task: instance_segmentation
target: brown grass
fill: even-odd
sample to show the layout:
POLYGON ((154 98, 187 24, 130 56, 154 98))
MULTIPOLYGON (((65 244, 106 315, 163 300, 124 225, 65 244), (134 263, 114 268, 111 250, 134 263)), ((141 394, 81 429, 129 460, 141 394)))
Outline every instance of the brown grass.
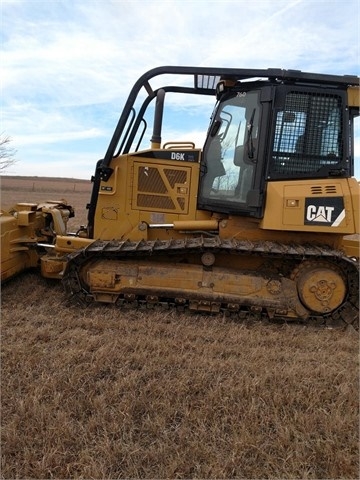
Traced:
POLYGON ((9 282, 2 288, 1 393, 2 409, 1 450, 2 462, 1 479, 55 479, 180 478, 304 479, 357 479, 359 475, 359 417, 358 336, 351 331, 321 330, 297 326, 237 323, 227 318, 177 313, 173 311, 121 310, 113 306, 95 305, 82 309, 67 304, 60 284, 46 280, 33 273, 27 273, 9 282))

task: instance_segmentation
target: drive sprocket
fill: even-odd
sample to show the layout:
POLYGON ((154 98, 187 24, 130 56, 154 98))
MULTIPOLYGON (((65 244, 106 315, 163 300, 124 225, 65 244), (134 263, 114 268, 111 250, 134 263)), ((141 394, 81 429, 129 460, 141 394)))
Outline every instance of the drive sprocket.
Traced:
POLYGON ((335 311, 343 302, 345 298, 347 290, 347 281, 345 275, 339 266, 327 261, 319 261, 314 259, 304 261, 296 268, 290 277, 296 282, 299 296, 304 306, 309 310, 317 314, 326 314, 335 311))

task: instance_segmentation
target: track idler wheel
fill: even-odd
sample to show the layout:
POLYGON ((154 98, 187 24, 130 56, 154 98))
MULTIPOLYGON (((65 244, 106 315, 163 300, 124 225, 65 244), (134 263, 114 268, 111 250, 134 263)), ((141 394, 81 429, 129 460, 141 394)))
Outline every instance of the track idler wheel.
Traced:
POLYGON ((296 281, 299 297, 304 306, 312 312, 319 314, 326 314, 331 312, 338 308, 345 300, 347 289, 346 279, 340 268, 329 262, 305 261, 292 273, 292 279, 296 281))

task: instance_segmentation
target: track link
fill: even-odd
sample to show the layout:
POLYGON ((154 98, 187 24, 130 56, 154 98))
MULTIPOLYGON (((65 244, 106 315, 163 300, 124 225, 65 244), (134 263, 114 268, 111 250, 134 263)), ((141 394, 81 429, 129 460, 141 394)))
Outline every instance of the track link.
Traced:
MULTIPOLYGON (((359 264, 340 251, 331 249, 325 246, 313 245, 286 244, 275 242, 253 242, 246 240, 241 241, 234 239, 222 239, 218 236, 210 237, 200 236, 180 239, 144 241, 105 241, 97 240, 88 246, 69 255, 67 259, 67 265, 63 278, 63 284, 67 293, 79 303, 85 305, 94 300, 93 296, 81 279, 80 270, 87 262, 99 259, 117 260, 134 259, 145 259, 151 256, 155 257, 197 254, 201 255, 205 253, 250 256, 260 256, 269 260, 274 259, 281 260, 284 265, 291 263, 300 265, 303 261, 318 262, 328 261, 340 268, 347 282, 347 293, 344 302, 336 309, 329 313, 319 314, 310 313, 305 323, 335 327, 352 325, 357 329, 359 324, 359 264)), ((160 305, 175 306, 182 309, 189 308, 193 299, 188 298, 180 304, 176 298, 170 299, 152 299, 151 296, 143 295, 137 297, 121 295, 118 302, 127 306, 136 306, 141 305, 153 309, 155 302, 160 305)), ((226 314, 235 314, 243 318, 266 318, 271 320, 267 311, 256 306, 246 305, 232 309, 230 305, 222 304, 220 310, 226 314)), ((199 310, 212 311, 208 301, 204 300, 203 305, 199 310)))

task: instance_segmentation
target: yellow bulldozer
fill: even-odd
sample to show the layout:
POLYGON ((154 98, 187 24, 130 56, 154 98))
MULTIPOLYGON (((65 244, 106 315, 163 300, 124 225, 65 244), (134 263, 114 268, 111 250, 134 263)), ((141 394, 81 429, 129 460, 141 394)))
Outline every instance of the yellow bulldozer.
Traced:
POLYGON ((39 204, 22 203, 1 215, 1 275, 2 281, 29 267, 39 266, 42 276, 61 280, 68 294, 81 303, 102 302, 123 306, 171 307, 196 311, 229 313, 238 317, 293 321, 321 325, 358 325, 359 301, 359 183, 354 177, 354 118, 359 115, 359 77, 321 74, 279 69, 244 69, 172 66, 153 68, 138 79, 130 92, 105 155, 96 165, 88 211, 88 223, 75 233, 67 233, 67 220, 75 213, 64 201, 39 204), (195 141, 167 139, 162 141, 167 109, 166 99, 185 95, 198 96, 200 109, 204 98, 213 99, 203 148, 195 148, 195 141))

